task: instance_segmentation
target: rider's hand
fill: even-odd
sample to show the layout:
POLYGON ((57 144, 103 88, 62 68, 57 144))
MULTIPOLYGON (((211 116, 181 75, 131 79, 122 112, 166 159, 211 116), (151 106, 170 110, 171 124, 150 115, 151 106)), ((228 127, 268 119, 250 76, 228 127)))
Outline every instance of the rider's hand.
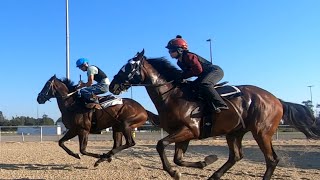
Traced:
POLYGON ((84 83, 80 80, 78 83, 77 88, 82 88, 84 85, 84 83))
POLYGON ((174 84, 179 84, 187 82, 186 81, 186 80, 182 78, 178 78, 173 81, 174 84))

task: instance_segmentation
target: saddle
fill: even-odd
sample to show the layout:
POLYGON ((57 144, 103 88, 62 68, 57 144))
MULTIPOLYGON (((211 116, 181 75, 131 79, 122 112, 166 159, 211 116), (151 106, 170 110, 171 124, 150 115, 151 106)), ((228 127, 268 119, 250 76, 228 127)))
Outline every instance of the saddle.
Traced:
MULTIPOLYGON (((207 114, 206 109, 201 110, 198 108, 196 108, 191 114, 191 116, 201 118, 201 122, 200 123, 201 127, 200 132, 201 130, 201 136, 200 134, 201 139, 203 138, 207 138, 211 136, 212 126, 213 126, 212 121, 212 114, 207 114)), ((229 100, 243 95, 243 94, 240 90, 240 89, 235 86, 229 85, 225 85, 229 82, 226 81, 225 82, 219 83, 214 86, 215 89, 221 97, 222 97, 229 100)), ((206 103, 205 97, 203 97, 200 95, 198 95, 198 98, 205 103, 206 103)), ((193 91, 197 92, 196 88, 192 87, 193 91)), ((215 116, 215 117, 216 118, 218 115, 215 116)), ((199 93, 194 93, 197 94, 199 93)))
POLYGON ((111 95, 102 96, 94 95, 94 93, 91 99, 94 101, 98 100, 96 101, 100 102, 98 103, 93 102, 85 103, 85 107, 91 109, 96 109, 100 110, 108 107, 111 106, 119 104, 123 104, 123 102, 121 98, 117 97, 114 96, 110 94, 111 95))
POLYGON ((235 86, 229 85, 225 85, 229 82, 226 81, 225 82, 219 83, 214 86, 214 87, 221 97, 223 97, 227 99, 232 99, 236 97, 242 96, 242 92, 235 86))

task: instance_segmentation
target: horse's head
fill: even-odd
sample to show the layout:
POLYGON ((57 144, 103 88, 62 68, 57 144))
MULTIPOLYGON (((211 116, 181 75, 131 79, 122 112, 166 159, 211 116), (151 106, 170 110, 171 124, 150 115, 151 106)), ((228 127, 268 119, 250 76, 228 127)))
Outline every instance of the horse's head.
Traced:
POLYGON ((124 65, 114 77, 109 87, 110 92, 117 95, 126 90, 130 88, 132 84, 138 84, 144 81, 144 78, 142 73, 141 70, 142 61, 144 60, 144 50, 141 50, 143 51, 137 53, 136 56, 129 60, 128 60, 127 64, 124 65))
POLYGON ((55 92, 56 92, 54 88, 54 84, 57 79, 55 74, 54 76, 53 76, 48 80, 39 94, 38 93, 37 101, 39 104, 43 104, 50 99, 54 97, 55 97, 55 92))

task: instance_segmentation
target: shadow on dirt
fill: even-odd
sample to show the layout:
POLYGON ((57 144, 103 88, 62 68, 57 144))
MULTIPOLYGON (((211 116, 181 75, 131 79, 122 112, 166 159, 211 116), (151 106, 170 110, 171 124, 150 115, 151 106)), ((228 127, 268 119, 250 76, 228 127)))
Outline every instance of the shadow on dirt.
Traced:
POLYGON ((75 169, 88 169, 88 168, 80 166, 74 165, 63 165, 51 164, 47 165, 41 164, 0 164, 0 169, 9 170, 18 170, 22 169, 31 170, 65 170, 69 171, 75 169))

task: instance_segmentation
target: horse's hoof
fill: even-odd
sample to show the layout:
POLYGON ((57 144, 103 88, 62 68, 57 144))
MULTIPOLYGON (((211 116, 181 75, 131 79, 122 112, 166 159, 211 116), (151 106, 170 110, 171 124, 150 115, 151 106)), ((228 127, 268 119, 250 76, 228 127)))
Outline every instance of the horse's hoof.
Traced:
POLYGON ((218 176, 218 175, 214 173, 210 178, 207 179, 210 180, 220 180, 220 176, 218 176))
POLYGON ((181 176, 181 173, 177 171, 175 171, 174 178, 176 180, 180 180, 181 176))
POLYGON ((74 157, 78 159, 81 159, 81 156, 79 154, 75 154, 74 157))
POLYGON ((112 160, 112 158, 110 157, 108 158, 102 158, 98 159, 94 165, 94 167, 96 167, 101 163, 105 161, 111 162, 112 160))
POLYGON ((96 167, 101 163, 99 161, 101 160, 99 160, 95 162, 94 167, 96 167))
POLYGON ((209 165, 213 163, 218 160, 217 156, 215 155, 210 155, 206 157, 205 156, 205 160, 204 158, 206 165, 209 165))

